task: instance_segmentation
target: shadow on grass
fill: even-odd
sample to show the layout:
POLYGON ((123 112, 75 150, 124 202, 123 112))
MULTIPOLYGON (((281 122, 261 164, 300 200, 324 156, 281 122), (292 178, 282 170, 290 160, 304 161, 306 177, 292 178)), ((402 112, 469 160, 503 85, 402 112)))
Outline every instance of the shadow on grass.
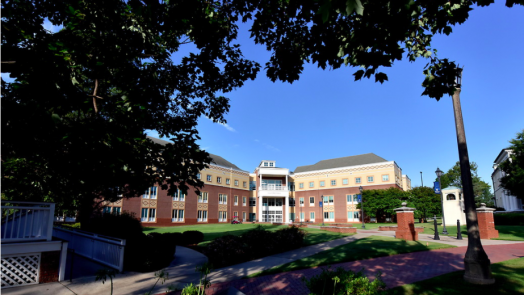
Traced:
POLYGON ((463 278, 464 271, 459 271, 447 274, 412 284, 402 286, 388 290, 388 294, 409 295, 421 294, 425 295, 456 294, 464 295, 501 294, 524 294, 524 258, 518 258, 499 263, 492 264, 492 272, 495 279, 495 284, 491 285, 476 285, 465 282, 463 278))

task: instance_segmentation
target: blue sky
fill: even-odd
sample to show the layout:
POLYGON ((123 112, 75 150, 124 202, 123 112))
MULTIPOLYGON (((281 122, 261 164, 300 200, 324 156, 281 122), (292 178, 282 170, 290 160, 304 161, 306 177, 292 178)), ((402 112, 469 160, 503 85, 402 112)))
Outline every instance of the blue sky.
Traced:
MULTIPOLYGON (((367 80, 353 82, 354 68, 343 68, 332 71, 319 69, 314 65, 307 65, 299 81, 292 84, 270 81, 262 71, 255 81, 249 81, 241 88, 225 95, 232 99, 230 111, 226 116, 227 124, 216 124, 204 117, 199 120, 200 144, 207 151, 221 156, 245 170, 252 172, 261 160, 276 160, 279 167, 294 169, 298 166, 313 164, 321 160, 367 153, 374 153, 388 160, 394 160, 411 179, 413 187, 421 184, 420 171, 423 172, 424 185, 429 186, 434 179, 436 167, 446 171, 458 160, 453 110, 450 97, 445 97, 439 101, 421 96, 423 76, 422 71, 426 61, 422 59, 414 63, 406 61, 398 62, 391 68, 382 69, 389 75, 389 81, 382 84, 367 80)), ((509 145, 508 141, 524 128, 524 93, 522 80, 524 36, 524 7, 507 8, 502 1, 487 7, 475 7, 466 23, 455 27, 451 36, 437 35, 432 43, 441 58, 446 57, 464 66, 461 100, 470 158, 478 164, 481 178, 491 184, 492 163, 501 149, 509 145)), ((245 29, 238 37, 245 56, 264 65, 270 56, 263 46, 256 46, 245 29)), ((57 31, 50 24, 46 22, 47 28, 57 31)))
MULTIPOLYGON (((459 159, 451 98, 445 97, 439 101, 421 96, 423 76, 422 72, 426 60, 414 62, 402 61, 385 70, 390 80, 382 85, 369 80, 353 82, 354 67, 325 72, 314 65, 307 66, 299 81, 292 84, 278 82, 273 83, 261 72, 255 81, 249 81, 242 88, 226 95, 231 98, 231 110, 226 116, 227 126, 212 123, 209 119, 201 118, 198 127, 201 136, 200 145, 209 152, 223 157, 245 170, 252 172, 261 160, 277 160, 277 166, 294 170, 297 166, 313 164, 320 160, 369 153, 374 153, 388 160, 394 160, 411 179, 413 187, 421 184, 420 171, 422 171, 425 186, 432 185, 437 167, 446 171, 459 159)), ((461 98, 470 159, 478 163, 481 178, 491 184, 492 163, 501 149, 509 145, 508 141, 524 128, 524 94, 521 71, 524 67, 523 47, 524 43, 524 7, 506 8, 501 1, 489 7, 475 8, 466 23, 456 27, 450 36, 436 36, 433 43, 440 58, 447 57, 464 66, 463 83, 461 98)), ((263 46, 255 46, 246 31, 239 35, 245 56, 264 65, 270 56, 263 46)))

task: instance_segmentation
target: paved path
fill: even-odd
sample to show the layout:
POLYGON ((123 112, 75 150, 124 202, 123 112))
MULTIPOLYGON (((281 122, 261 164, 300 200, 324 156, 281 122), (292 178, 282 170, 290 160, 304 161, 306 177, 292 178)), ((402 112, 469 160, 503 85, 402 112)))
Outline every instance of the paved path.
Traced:
MULTIPOLYGON (((331 265, 334 268, 341 267, 355 271, 359 271, 364 267, 366 275, 372 278, 377 271, 381 271, 383 280, 389 288, 412 283, 448 273, 464 269, 463 260, 467 247, 452 248, 403 254, 331 265)), ((321 272, 321 267, 317 267, 248 279, 236 280, 228 282, 213 284, 206 293, 207 295, 218 294, 232 287, 248 295, 297 295, 308 294, 308 291, 301 279, 305 277, 309 278, 321 272)), ((484 246, 492 264, 511 259, 524 257, 524 243, 516 244, 490 245, 484 246)))
MULTIPOLYGON (((209 294, 216 294, 232 286, 240 290, 246 290, 247 294, 283 294, 284 289, 286 294, 307 294, 302 283, 299 278, 304 275, 309 276, 321 270, 312 269, 244 280, 240 278, 289 262, 313 255, 317 253, 373 235, 388 236, 394 237, 394 232, 382 232, 375 230, 359 230, 358 234, 327 242, 298 249, 252 261, 216 270, 210 274, 209 278, 214 285, 209 294)), ((2 294, 17 294, 68 295, 77 294, 84 295, 109 293, 109 281, 104 284, 95 281, 93 275, 79 279, 75 279, 72 283, 68 281, 13 288, 2 289, 2 294)), ((177 247, 175 258, 170 266, 166 270, 169 274, 169 278, 164 285, 160 285, 155 288, 153 294, 165 292, 166 286, 171 285, 180 289, 190 283, 198 283, 200 277, 194 267, 208 261, 206 257, 199 253, 190 249, 182 247, 177 247)), ((144 294, 149 291, 155 282, 154 273, 139 273, 128 272, 117 275, 114 281, 114 294, 144 294)), ((503 250, 507 255, 495 261, 497 254, 495 250, 488 253, 492 263, 509 259, 511 254, 519 255, 521 248, 524 256, 524 243, 519 242, 488 240, 482 240, 483 245, 501 245, 505 247, 515 247, 518 251, 511 252, 503 250), (513 244, 517 246, 509 246, 513 244)), ((443 255, 450 261, 457 261, 450 264, 456 268, 446 269, 445 273, 461 268, 462 257, 466 250, 465 248, 444 249, 442 253, 424 255, 419 253, 431 253, 435 251, 412 253, 412 255, 421 255, 429 257, 436 255, 443 255)), ((442 241, 433 241, 432 236, 421 234, 419 238, 421 242, 430 241, 454 245, 460 247, 467 245, 467 240, 457 240, 451 237, 441 237, 442 241)), ((389 257, 377 258, 375 259, 399 259, 397 263, 391 262, 388 271, 390 280, 397 267, 405 264, 406 257, 398 255, 389 257)), ((357 271, 363 266, 372 273, 384 266, 380 264, 361 265, 358 263, 373 263, 365 261, 356 261, 351 267, 355 267, 357 271)), ((399 276, 399 284, 404 281, 404 276, 399 276)), ((433 260, 442 260, 443 258, 439 256, 433 260)), ((435 276, 443 273, 430 274, 435 276)), ((394 286, 388 283, 388 287, 394 286)))

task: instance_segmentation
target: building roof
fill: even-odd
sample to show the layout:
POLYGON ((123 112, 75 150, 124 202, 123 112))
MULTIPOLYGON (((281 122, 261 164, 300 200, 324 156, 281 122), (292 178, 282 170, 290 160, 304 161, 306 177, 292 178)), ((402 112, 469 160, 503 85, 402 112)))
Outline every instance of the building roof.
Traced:
POLYGON ((315 164, 311 165, 300 166, 295 169, 294 173, 298 173, 311 171, 322 170, 344 167, 362 165, 370 164, 374 163, 387 162, 387 160, 372 153, 365 154, 338 158, 325 160, 320 161, 315 164))
MULTIPOLYGON (((220 166, 228 168, 232 168, 241 171, 245 171, 238 167, 234 164, 228 161, 222 157, 220 156, 209 153, 209 155, 211 159, 211 163, 220 166)), ((170 142, 149 136, 146 137, 151 140, 155 143, 163 145, 170 144, 172 143, 170 142)))
POLYGON ((455 186, 450 186, 448 187, 447 187, 443 189, 442 190, 442 191, 447 190, 461 190, 462 188, 455 186))

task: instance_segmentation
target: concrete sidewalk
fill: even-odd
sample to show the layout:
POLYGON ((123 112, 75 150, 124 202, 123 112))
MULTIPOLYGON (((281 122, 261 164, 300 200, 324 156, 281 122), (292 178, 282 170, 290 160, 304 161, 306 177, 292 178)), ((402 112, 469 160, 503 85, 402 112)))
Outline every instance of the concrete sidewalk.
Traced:
MULTIPOLYGON (((215 270, 208 277, 215 286, 216 292, 225 291, 223 286, 234 286, 230 284, 222 285, 226 281, 246 282, 242 278, 261 271, 316 254, 323 251, 364 238, 374 235, 394 237, 394 232, 387 232, 372 230, 358 230, 358 234, 274 255, 251 261, 215 270)), ((68 281, 12 288, 2 289, 2 294, 21 294, 68 295, 75 294, 84 295, 109 293, 110 287, 108 280, 104 285, 100 281, 96 282, 94 275, 73 280, 72 284, 68 281)), ((169 267, 165 269, 169 274, 169 278, 165 283, 154 288, 153 295, 165 291, 167 286, 171 285, 176 288, 181 289, 189 283, 198 283, 201 275, 195 271, 195 267, 207 261, 207 257, 196 251, 183 247, 177 246, 175 258, 169 267)), ((156 280, 153 273, 139 273, 128 272, 118 275, 114 280, 114 294, 145 294, 151 289, 156 280)), ((458 247, 467 246, 467 239, 459 240, 449 237, 441 237, 441 241, 433 241, 432 236, 421 234, 419 236, 421 242, 428 241, 454 245, 458 247)), ((507 245, 519 243, 524 250, 524 243, 520 242, 489 240, 482 240, 483 245, 507 245)), ((277 289, 282 285, 277 279, 275 285, 277 289)), ((235 283, 234 287, 240 290, 242 285, 235 283)), ((465 249, 459 248, 458 253, 465 253, 465 249)), ((254 294, 265 294, 263 293, 250 293, 254 294)))

